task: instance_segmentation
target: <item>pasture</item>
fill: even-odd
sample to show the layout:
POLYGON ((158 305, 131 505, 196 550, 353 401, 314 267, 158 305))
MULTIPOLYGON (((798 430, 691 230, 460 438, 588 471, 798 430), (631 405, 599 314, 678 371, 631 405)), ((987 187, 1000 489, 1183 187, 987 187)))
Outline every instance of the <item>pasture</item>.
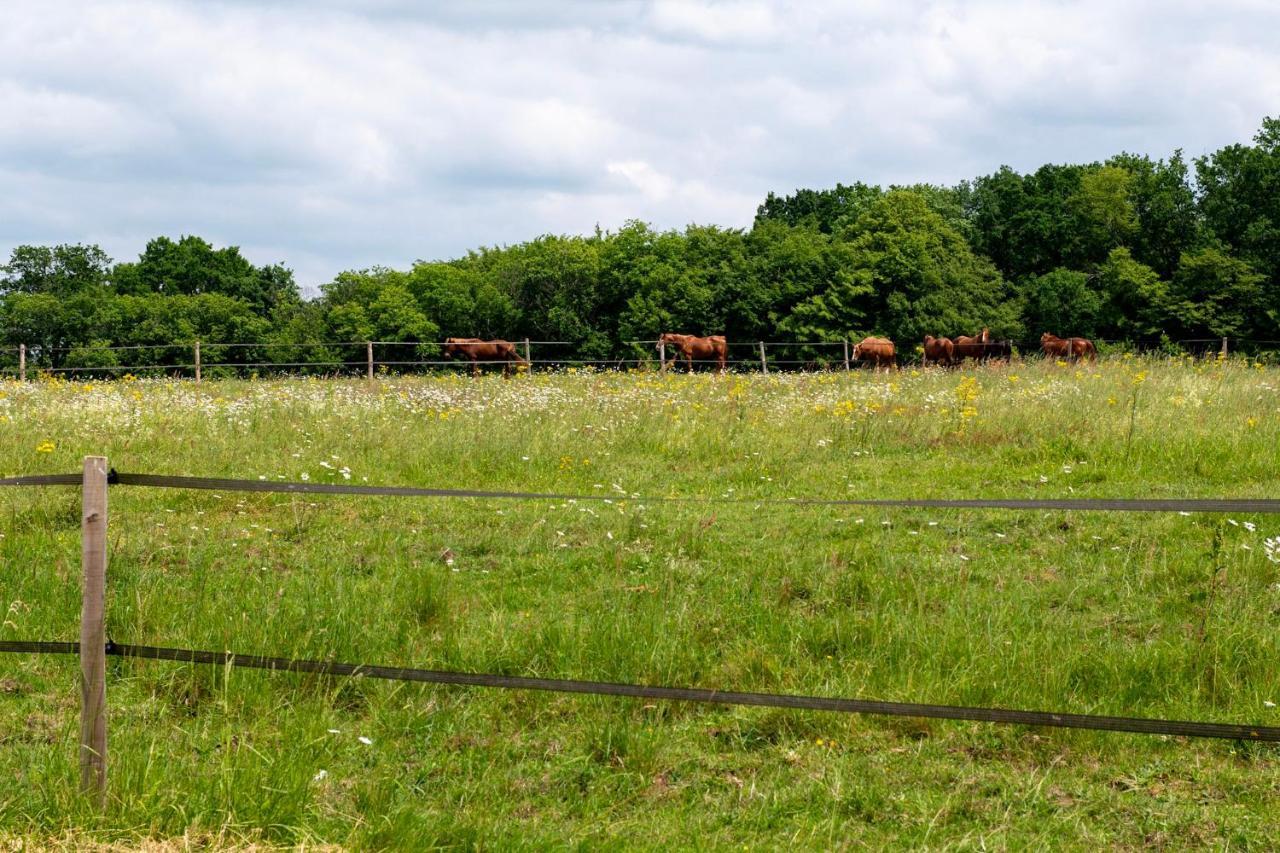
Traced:
MULTIPOLYGON (((356 380, 37 382, 0 384, 0 475, 78 471, 83 455, 104 453, 121 472, 611 494, 613 503, 329 497, 112 489, 107 631, 119 642, 514 674, 1277 725, 1280 714, 1280 521, 1277 517, 754 506, 752 497, 1280 497, 1280 374, 1245 361, 1113 359, 1092 364, 1029 363, 979 368, 795 375, 568 374, 356 380), (645 502, 663 494, 747 500, 703 505, 645 502)), ((923 847, 1271 846, 1280 831, 1280 749, 1241 743, 382 683, 111 658, 109 805, 99 815, 78 795, 76 659, 2 655, 0 659, 0 779, 0 844, 320 844, 361 847, 923 847)), ((0 639, 75 640, 80 612, 78 489, 0 489, 0 639)))

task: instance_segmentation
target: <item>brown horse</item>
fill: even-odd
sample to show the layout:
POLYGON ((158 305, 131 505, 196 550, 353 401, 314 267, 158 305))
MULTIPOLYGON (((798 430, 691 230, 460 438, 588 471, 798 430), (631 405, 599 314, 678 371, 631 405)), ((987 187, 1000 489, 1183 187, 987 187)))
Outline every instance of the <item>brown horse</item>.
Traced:
POLYGON ((954 359, 954 343, 947 337, 935 338, 931 335, 926 335, 923 344, 923 363, 927 366, 930 362, 950 367, 954 359))
POLYGON ((890 339, 879 337, 866 337, 852 348, 852 359, 859 362, 864 361, 870 362, 877 371, 882 366, 887 369, 896 368, 896 352, 894 343, 890 339))
POLYGON ((446 357, 463 356, 470 359, 473 376, 479 376, 479 362, 502 362, 504 377, 509 377, 512 366, 528 366, 527 362, 517 353, 515 345, 504 340, 484 340, 477 338, 463 338, 451 337, 446 339, 443 352, 446 357))
MULTIPOLYGON (((694 360, 714 360, 717 364, 719 373, 725 372, 727 359, 727 342, 725 336, 713 336, 701 337, 672 333, 664 333, 659 337, 659 353, 671 353, 671 360, 681 356, 686 361, 688 372, 692 374, 694 360)), ((666 355, 664 354, 664 366, 666 365, 666 355)))
POLYGON ((977 361, 983 360, 987 356, 988 348, 991 340, 988 328, 983 328, 980 334, 976 336, 958 336, 954 339, 953 348, 954 361, 958 363, 967 358, 977 361))
POLYGON ((1095 361, 1097 356, 1096 349, 1092 341, 1081 337, 1059 338, 1049 332, 1042 333, 1041 342, 1042 350, 1046 357, 1063 358, 1072 361, 1077 361, 1083 358, 1087 358, 1091 361, 1095 361))

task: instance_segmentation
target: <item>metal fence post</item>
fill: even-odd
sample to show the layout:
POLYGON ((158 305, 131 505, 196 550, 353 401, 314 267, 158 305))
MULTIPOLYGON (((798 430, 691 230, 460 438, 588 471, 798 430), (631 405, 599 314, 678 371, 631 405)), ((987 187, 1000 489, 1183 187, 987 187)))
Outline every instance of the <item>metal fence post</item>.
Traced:
POLYGON ((82 489, 82 562, 83 574, 80 646, 82 711, 81 718, 79 759, 82 791, 93 795, 99 808, 105 805, 107 761, 107 719, 105 677, 106 642, 104 597, 105 591, 108 469, 106 457, 89 456, 84 459, 82 489))
POLYGON ((768 369, 764 341, 758 342, 760 361, 762 373, 768 375, 768 369))
POLYGON ((26 378, 26 355, 27 349, 25 344, 19 344, 19 376, 20 380, 25 382, 26 378))

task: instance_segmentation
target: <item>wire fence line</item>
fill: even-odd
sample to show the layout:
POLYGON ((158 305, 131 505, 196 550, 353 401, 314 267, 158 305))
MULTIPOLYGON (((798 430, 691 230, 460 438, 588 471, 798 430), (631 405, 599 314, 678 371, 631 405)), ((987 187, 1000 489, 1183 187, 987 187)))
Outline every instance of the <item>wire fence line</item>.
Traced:
MULTIPOLYGON (((492 688, 742 706, 999 723, 1159 735, 1280 743, 1280 727, 985 707, 887 701, 867 699, 664 686, 579 679, 547 678, 449 670, 425 669, 290 658, 106 642, 104 652, 109 656, 260 669, 278 672, 379 679, 449 686, 492 688)), ((40 641, 0 641, 0 652, 39 654, 79 654, 80 643, 40 641)))
MULTIPOLYGON (((451 359, 438 355, 449 341, 260 341, 205 342, 194 340, 170 343, 74 346, 61 344, 0 347, 0 374, 9 375, 104 375, 125 373, 162 374, 200 379, 206 371, 221 375, 300 372, 318 375, 364 374, 371 379, 378 371, 455 370, 474 367, 468 356, 451 359), (131 354, 154 354, 138 363, 131 354), (333 357, 307 358, 306 352, 333 357)), ((479 362, 485 365, 554 370, 577 366, 607 369, 667 369, 672 363, 686 364, 674 345, 665 348, 656 340, 620 341, 617 345, 631 350, 603 356, 580 341, 526 340, 510 341, 520 359, 479 362)), ((847 370, 859 365, 851 339, 810 341, 728 341, 727 367, 737 372, 847 370)), ((1219 355, 1239 353, 1275 360, 1280 341, 1222 338, 1196 338, 1156 343, 1092 338, 1098 345, 1131 351, 1172 355, 1171 346, 1186 355, 1219 355)), ((1002 360, 1012 355, 1017 341, 996 341, 991 344, 1002 349, 982 354, 989 360, 1002 360)), ((924 361, 913 342, 899 348, 897 361, 905 365, 924 361)), ((1041 358, 1038 346, 1032 342, 1016 356, 1025 359, 1041 358)), ((714 360, 694 359, 697 364, 715 366, 714 360)))
MULTIPOLYGON (((1250 498, 1166 498, 1144 499, 1108 498, 1023 499, 1013 498, 940 499, 926 498, 827 498, 807 497, 767 498, 708 496, 647 496, 631 493, 581 494, 577 493, 368 485, 239 479, 121 472, 111 469, 108 480, 110 485, 229 492, 346 495, 350 496, 595 502, 612 503, 623 501, 651 504, 668 503, 710 505, 742 505, 756 507, 849 507, 978 510, 1121 512, 1182 512, 1256 514, 1280 514, 1280 499, 1250 498)), ((0 487, 81 485, 81 474, 22 475, 0 479, 0 487)))
MULTIPOLYGON (((1172 736, 1280 742, 1280 727, 1104 715, 723 690, 386 666, 115 643, 106 636, 103 589, 106 556, 105 489, 110 485, 229 491, 449 498, 598 501, 645 500, 637 495, 601 495, 287 482, 125 473, 106 468, 105 457, 88 457, 83 474, 39 474, 0 479, 0 486, 21 487, 82 485, 85 504, 85 601, 80 643, 53 641, 0 641, 0 652, 35 654, 81 654, 82 678, 105 679, 105 655, 334 676, 364 677, 444 685, 510 689, 820 711, 960 720, 1172 736), (102 525, 96 534, 97 557, 88 540, 90 524, 102 525), (96 594, 90 595, 92 577, 96 577, 96 594), (90 513, 91 502, 101 511, 90 513)), ((698 498, 664 496, 647 500, 797 506, 870 506, 969 509, 1280 513, 1280 499, 951 499, 800 499, 698 498)), ((94 708, 86 697, 82 711, 81 757, 82 786, 105 793, 105 727, 90 744, 85 720, 105 719, 105 690, 94 708)))

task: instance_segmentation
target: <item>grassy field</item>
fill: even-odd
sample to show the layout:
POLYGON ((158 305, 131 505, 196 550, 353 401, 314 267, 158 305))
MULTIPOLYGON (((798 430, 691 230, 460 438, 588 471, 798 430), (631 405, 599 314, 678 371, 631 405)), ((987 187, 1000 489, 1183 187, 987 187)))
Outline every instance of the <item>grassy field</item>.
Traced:
MULTIPOLYGON (((337 381, 41 383, 0 385, 0 475, 77 471, 84 454, 105 454, 120 471, 334 482, 569 491, 612 495, 612 503, 383 499, 112 489, 107 624, 116 641, 503 673, 1280 725, 1280 518, 1047 512, 880 510, 647 502, 643 496, 760 497, 1280 497, 1280 374, 1243 362, 1115 360, 1092 365, 1031 364, 963 371, 750 376, 621 374, 337 381)), ((104 815, 76 795, 77 660, 2 655, 0 659, 0 779, 0 845, 332 845, 347 847, 803 847, 1272 847, 1280 833, 1280 749, 1237 743, 381 683, 109 659, 110 794, 104 815)), ((79 604, 78 489, 0 489, 0 639, 77 639, 79 604)))

